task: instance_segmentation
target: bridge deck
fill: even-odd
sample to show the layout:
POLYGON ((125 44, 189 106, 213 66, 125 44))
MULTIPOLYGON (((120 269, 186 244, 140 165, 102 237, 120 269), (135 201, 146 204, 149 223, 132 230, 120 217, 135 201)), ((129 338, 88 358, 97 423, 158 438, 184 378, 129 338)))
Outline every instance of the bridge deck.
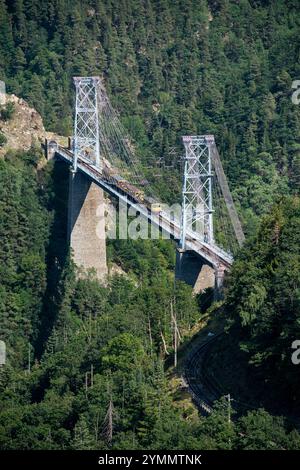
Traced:
MULTIPOLYGON (((123 203, 131 206, 152 223, 178 242, 180 239, 181 230, 180 221, 170 219, 169 215, 162 211, 159 215, 152 212, 144 205, 134 201, 131 196, 124 191, 111 184, 103 178, 101 171, 91 164, 79 158, 77 169, 85 174, 90 178, 105 191, 114 196, 120 199, 123 203)), ((201 236, 194 232, 187 230, 186 245, 186 250, 194 252, 203 258, 215 268, 222 267, 225 269, 229 269, 233 261, 232 256, 214 244, 205 243, 201 236)), ((56 152, 57 156, 72 165, 73 163, 73 153, 64 147, 57 145, 56 152)))

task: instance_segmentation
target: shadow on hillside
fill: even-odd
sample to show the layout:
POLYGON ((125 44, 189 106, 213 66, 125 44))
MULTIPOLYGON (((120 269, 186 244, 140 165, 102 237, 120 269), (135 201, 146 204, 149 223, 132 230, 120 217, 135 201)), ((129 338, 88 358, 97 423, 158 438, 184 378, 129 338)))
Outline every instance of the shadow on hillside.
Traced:
POLYGON ((50 335, 58 313, 59 307, 59 285, 65 265, 68 253, 67 232, 68 206, 69 166, 63 162, 56 160, 54 164, 52 175, 52 181, 53 185, 51 189, 53 193, 51 204, 49 209, 54 212, 54 217, 52 223, 46 257, 47 269, 47 287, 44 298, 41 319, 40 331, 35 346, 36 355, 38 359, 43 355, 45 345, 50 335))

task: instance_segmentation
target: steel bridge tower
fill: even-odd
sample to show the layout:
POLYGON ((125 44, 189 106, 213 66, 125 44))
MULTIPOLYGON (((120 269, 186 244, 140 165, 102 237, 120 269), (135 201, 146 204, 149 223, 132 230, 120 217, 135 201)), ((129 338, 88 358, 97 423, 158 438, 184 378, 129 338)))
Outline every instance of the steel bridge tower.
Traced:
POLYGON ((187 231, 192 232, 196 232, 201 235, 206 243, 212 244, 214 240, 213 231, 213 217, 212 188, 212 162, 211 147, 214 142, 214 136, 210 135, 203 135, 201 136, 183 136, 183 142, 185 147, 184 176, 182 195, 183 206, 182 207, 181 236, 180 244, 182 249, 185 250, 187 231))
POLYGON ((99 128, 99 115, 100 89, 101 81, 100 77, 74 77, 74 82, 76 90, 75 118, 74 127, 74 139, 73 143, 74 157, 74 162, 73 169, 76 173, 78 158, 88 161, 92 164, 101 169, 99 128))
POLYGON ((92 269, 99 280, 105 281, 107 273, 105 227, 105 207, 103 190, 81 171, 77 171, 77 165, 84 162, 89 166, 96 166, 100 174, 102 169, 102 161, 100 153, 100 138, 99 115, 101 104, 101 77, 73 77, 76 90, 75 118, 74 129, 72 170, 70 174, 69 185, 68 224, 68 236, 73 255, 74 262, 79 267, 78 276, 85 276, 87 271, 92 269))

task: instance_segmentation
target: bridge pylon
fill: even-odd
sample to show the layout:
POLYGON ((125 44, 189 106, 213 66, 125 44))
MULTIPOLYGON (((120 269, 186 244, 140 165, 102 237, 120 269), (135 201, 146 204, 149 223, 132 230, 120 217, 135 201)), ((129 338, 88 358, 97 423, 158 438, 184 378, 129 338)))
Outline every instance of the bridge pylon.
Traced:
POLYGON ((185 148, 184 173, 184 177, 182 195, 182 208, 181 237, 180 244, 182 249, 185 249, 187 231, 195 232, 202 237, 205 242, 209 244, 213 243, 214 238, 213 231, 213 212, 212 189, 212 169, 211 146, 214 141, 214 136, 210 135, 202 135, 200 136, 184 136, 183 141, 185 148))
POLYGON ((183 136, 183 142, 185 147, 184 170, 184 174, 182 194, 182 209, 181 228, 180 247, 177 251, 176 264, 176 278, 184 281, 193 286, 195 292, 200 292, 207 288, 216 286, 216 268, 214 263, 208 263, 203 259, 186 250, 186 238, 194 233, 208 245, 214 243, 213 219, 212 174, 212 153, 211 149, 214 142, 214 135, 201 135, 199 136, 183 136))
POLYGON ((100 147, 99 124, 99 105, 100 99, 101 81, 100 77, 94 76, 96 77, 75 77, 73 78, 76 90, 75 116, 74 127, 74 136, 73 143, 74 159, 73 170, 76 171, 77 167, 78 158, 81 158, 96 166, 101 169, 100 147))
POLYGON ((99 116, 101 101, 101 77, 74 77, 76 94, 73 148, 73 164, 69 182, 68 229, 68 235, 74 261, 76 265, 80 268, 79 273, 84 276, 88 270, 93 269, 98 280, 105 281, 107 273, 105 227, 105 219, 104 196, 103 190, 93 182, 81 171, 77 171, 78 162, 83 162, 102 171, 102 164, 100 152, 100 139, 99 116))

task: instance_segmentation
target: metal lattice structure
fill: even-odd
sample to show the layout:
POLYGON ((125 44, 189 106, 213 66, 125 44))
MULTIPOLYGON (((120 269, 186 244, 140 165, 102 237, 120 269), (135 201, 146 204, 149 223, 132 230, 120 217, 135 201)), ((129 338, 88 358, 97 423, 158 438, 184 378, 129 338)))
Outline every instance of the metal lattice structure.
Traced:
POLYGON ((144 192, 132 182, 132 178, 139 182, 141 166, 136 167, 134 148, 110 101, 100 77, 74 77, 76 96, 74 135, 72 148, 65 148, 55 143, 55 153, 73 167, 73 171, 79 170, 105 191, 136 210, 150 222, 180 243, 181 249, 197 253, 212 266, 216 268, 221 280, 222 269, 228 270, 234 260, 231 252, 222 248, 214 241, 213 212, 213 193, 215 207, 217 236, 219 224, 218 202, 221 196, 216 191, 214 177, 214 194, 212 189, 213 169, 220 185, 233 225, 236 236, 243 237, 242 228, 234 209, 234 205, 220 160, 218 156, 213 135, 191 136, 184 136, 183 141, 185 148, 182 218, 170 218, 170 214, 162 210, 158 214, 152 211, 145 201, 150 201, 149 194, 142 198, 140 194, 144 192))
POLYGON ((184 163, 184 178, 182 196, 183 203, 182 210, 181 237, 181 247, 185 250, 187 231, 191 232, 195 232, 203 237, 205 243, 212 244, 214 239, 213 232, 213 226, 212 183, 212 171, 211 146, 214 142, 214 136, 210 135, 203 135, 201 136, 184 136, 183 141, 186 153, 184 163))
POLYGON ((99 106, 100 88, 101 84, 100 77, 74 77, 74 82, 76 90, 75 118, 74 131, 74 139, 73 144, 74 148, 74 163, 73 167, 75 172, 77 169, 78 157, 87 161, 101 169, 100 147, 99 128, 99 115, 98 110, 99 106))

